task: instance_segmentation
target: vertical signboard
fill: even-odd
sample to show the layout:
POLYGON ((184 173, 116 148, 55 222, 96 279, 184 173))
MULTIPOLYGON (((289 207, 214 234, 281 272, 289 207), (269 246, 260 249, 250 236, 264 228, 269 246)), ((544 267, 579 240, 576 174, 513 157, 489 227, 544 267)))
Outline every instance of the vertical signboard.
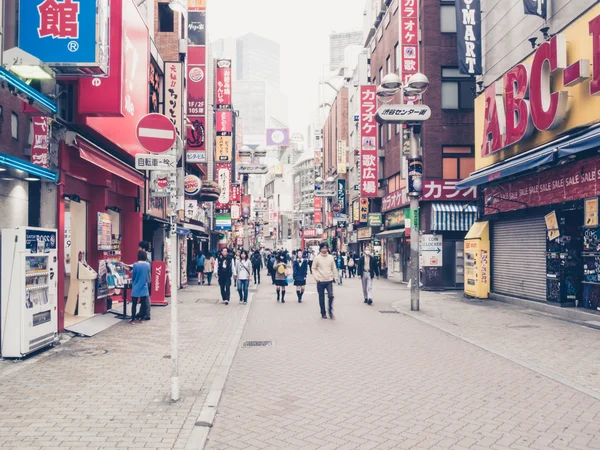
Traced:
POLYGON ((457 45, 459 65, 459 69, 460 73, 474 76, 482 74, 481 22, 481 5, 480 0, 456 0, 457 45))
POLYGON ((346 149, 346 145, 344 141, 338 139, 337 144, 337 170, 338 174, 346 174, 347 158, 346 153, 347 153, 346 149))
POLYGON ((232 104, 232 74, 231 76, 232 61, 228 59, 218 59, 216 65, 216 84, 215 101, 216 109, 230 109, 232 104))
POLYGON ((378 164, 377 141, 377 123, 375 118, 376 108, 376 86, 370 85, 360 86, 360 143, 361 147, 360 152, 360 187, 361 197, 377 197, 378 189, 378 164))
POLYGON ((411 76, 419 71, 419 0, 400 0, 401 10, 400 42, 402 46, 401 51, 402 62, 401 66, 402 78, 405 83, 411 76))
POLYGON ((367 198, 360 198, 359 215, 359 223, 364 224, 368 223, 369 207, 369 199, 367 198))
POLYGON ((337 184, 337 195, 338 203, 340 206, 340 213, 342 214, 346 214, 347 210, 346 201, 346 180, 344 179, 338 179, 337 184))
POLYGON ((188 121, 185 134, 186 150, 197 152, 206 152, 206 127, 207 123, 206 86, 206 1, 188 0, 188 64, 186 77, 187 81, 187 88, 186 111, 188 121))
POLYGON ((31 147, 31 162, 36 165, 46 168, 49 168, 49 135, 48 118, 44 116, 34 116, 32 120, 33 122, 33 141, 31 147))
POLYGON ((220 189, 220 195, 216 203, 215 207, 220 213, 229 212, 231 201, 231 175, 232 177, 231 163, 216 163, 216 176, 218 185, 220 189))
POLYGON ((165 62, 165 114, 171 121, 175 127, 177 133, 181 138, 182 134, 182 63, 172 62, 165 62))

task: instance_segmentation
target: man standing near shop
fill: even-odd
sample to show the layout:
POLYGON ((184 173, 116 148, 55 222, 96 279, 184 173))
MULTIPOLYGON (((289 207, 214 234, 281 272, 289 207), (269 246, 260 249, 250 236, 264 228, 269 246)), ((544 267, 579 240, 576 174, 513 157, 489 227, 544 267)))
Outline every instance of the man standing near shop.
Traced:
POLYGON ((327 291, 328 297, 328 307, 329 317, 333 320, 333 301, 334 297, 333 292, 333 283, 337 275, 336 263, 334 257, 329 252, 328 244, 326 242, 322 242, 319 247, 320 252, 315 258, 313 262, 312 273, 317 283, 317 291, 318 291, 321 314, 323 319, 327 319, 327 316, 325 306, 325 291, 327 291))
POLYGON ((358 275, 361 279, 362 283, 364 298, 365 298, 364 303, 371 305, 373 304, 372 295, 372 287, 373 279, 376 275, 378 279, 380 275, 379 266, 377 260, 371 256, 371 248, 366 248, 359 261, 358 268, 358 275))

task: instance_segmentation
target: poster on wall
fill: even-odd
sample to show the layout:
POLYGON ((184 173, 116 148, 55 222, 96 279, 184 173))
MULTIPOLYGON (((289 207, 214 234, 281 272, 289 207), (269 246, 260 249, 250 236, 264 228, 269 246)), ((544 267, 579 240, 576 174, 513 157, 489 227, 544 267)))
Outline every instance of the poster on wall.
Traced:
POLYGON ((552 241, 559 237, 560 235, 557 217, 556 213, 557 212, 553 211, 545 216, 545 220, 548 233, 548 241, 552 241))
POLYGON ((100 299, 108 296, 108 284, 107 265, 105 260, 100 260, 99 263, 98 276, 96 282, 96 298, 100 299))
POLYGON ((113 249, 112 242, 112 222, 109 214, 98 212, 98 219, 97 231, 98 251, 109 251, 113 249))
POLYGON ((585 218, 584 225, 585 228, 597 228, 599 225, 599 220, 598 211, 599 201, 598 197, 591 198, 585 199, 584 204, 584 214, 585 218))
POLYGON ((71 212, 64 212, 64 252, 65 274, 70 276, 71 270, 71 233, 72 235, 71 226, 71 212))

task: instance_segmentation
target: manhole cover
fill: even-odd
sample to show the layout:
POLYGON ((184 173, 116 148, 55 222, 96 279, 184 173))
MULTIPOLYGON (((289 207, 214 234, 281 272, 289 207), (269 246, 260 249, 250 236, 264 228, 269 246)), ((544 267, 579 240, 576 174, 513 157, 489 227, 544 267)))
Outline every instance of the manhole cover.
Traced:
POLYGON ((539 328, 539 326, 529 325, 511 325, 513 326, 508 326, 508 328, 517 329, 528 329, 539 328))
POLYGON ((379 312, 383 314, 399 314, 399 312, 395 310, 391 311, 393 310, 380 310, 379 312))
POLYGON ((90 357, 103 355, 107 353, 107 350, 101 349, 82 349, 84 350, 79 350, 71 352, 70 355, 74 357, 90 357))
POLYGON ((245 341, 243 345, 243 347, 266 347, 274 345, 272 341, 245 341))

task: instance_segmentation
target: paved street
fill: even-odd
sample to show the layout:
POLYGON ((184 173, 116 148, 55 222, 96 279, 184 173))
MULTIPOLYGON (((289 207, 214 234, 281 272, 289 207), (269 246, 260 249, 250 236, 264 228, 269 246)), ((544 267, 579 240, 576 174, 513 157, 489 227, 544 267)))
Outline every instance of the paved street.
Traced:
POLYGON ((238 304, 236 292, 229 307, 217 303, 217 288, 191 286, 180 293, 182 400, 174 405, 169 400, 169 308, 153 308, 153 321, 133 326, 123 322, 91 339, 75 338, 33 360, 0 363, 0 449, 200 448, 209 431, 206 449, 514 449, 600 449, 600 385, 597 374, 600 357, 594 345, 600 331, 502 303, 465 301, 456 293, 423 293, 421 313, 410 313, 407 288, 382 280, 376 281, 374 306, 363 305, 358 278, 336 287, 336 320, 321 320, 317 304, 316 286, 310 281, 303 305, 298 303, 291 289, 284 306, 276 302, 272 284, 262 284, 247 307, 238 304), (243 347, 243 341, 273 341, 269 347, 243 347), (230 358, 236 355, 225 383, 230 358))
MULTIPOLYGON (((272 347, 239 349, 231 371, 208 444, 208 449, 370 449, 587 449, 600 448, 600 400, 405 315, 379 312, 393 311, 392 304, 400 301, 399 309, 407 305, 408 290, 383 281, 376 285, 375 303, 371 308, 362 303, 359 282, 355 278, 336 288, 336 321, 322 320, 319 315, 314 285, 309 286, 305 304, 299 305, 294 299, 285 305, 277 304, 272 288, 256 297, 242 340, 273 340, 272 347)), ((570 345, 591 348, 590 333, 597 338, 597 331, 541 317, 535 330, 543 331, 558 324, 563 339, 571 340, 570 345)), ((476 321, 479 306, 460 308, 460 316, 476 321)), ((567 366, 572 359, 568 353, 562 351, 554 357, 567 366)), ((588 354, 593 364, 598 364, 597 353, 593 351, 588 354)))

